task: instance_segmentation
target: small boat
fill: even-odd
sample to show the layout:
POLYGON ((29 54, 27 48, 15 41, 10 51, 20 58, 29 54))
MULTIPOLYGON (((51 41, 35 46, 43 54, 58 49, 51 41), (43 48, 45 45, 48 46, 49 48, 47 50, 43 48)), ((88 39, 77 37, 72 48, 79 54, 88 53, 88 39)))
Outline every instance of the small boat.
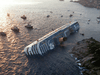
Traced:
POLYGON ((67 24, 64 25, 56 29, 51 32, 50 32, 44 36, 35 41, 29 45, 24 48, 24 52, 28 55, 42 55, 47 52, 47 51, 52 50, 58 45, 60 45, 60 39, 65 38, 66 36, 66 39, 69 35, 78 31, 80 27, 79 28, 79 23, 75 21, 75 22, 70 23, 69 25, 67 24))

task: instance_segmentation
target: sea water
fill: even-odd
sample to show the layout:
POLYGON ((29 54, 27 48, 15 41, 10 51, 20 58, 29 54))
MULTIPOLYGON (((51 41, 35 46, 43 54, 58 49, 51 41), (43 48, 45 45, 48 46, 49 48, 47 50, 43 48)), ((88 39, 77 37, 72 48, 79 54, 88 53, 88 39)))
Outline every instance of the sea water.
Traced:
POLYGON ((2 3, 0 7, 0 32, 6 32, 6 37, 4 37, 0 36, 0 74, 14 74, 19 75, 17 74, 25 75, 23 74, 36 75, 50 75, 54 74, 61 75, 63 74, 68 75, 79 75, 79 71, 80 72, 74 59, 69 55, 68 50, 72 49, 72 48, 76 42, 86 38, 88 38, 92 37, 99 41, 100 41, 100 34, 99 36, 100 30, 100 24, 97 23, 96 19, 99 15, 100 17, 100 10, 99 10, 95 8, 91 8, 85 7, 77 3, 71 2, 69 1, 71 0, 58 1, 60 0, 33 0, 35 1, 29 0, 26 1, 22 0, 20 3, 20 0, 16 2, 15 0, 13 4, 13 0, 8 2, 9 3, 1 2, 2 3), (46 34, 59 27, 67 23, 68 24, 74 21, 78 21, 80 25, 80 31, 68 37, 68 39, 65 43, 64 42, 65 46, 64 48, 60 47, 58 47, 52 51, 41 57, 37 58, 31 57, 27 57, 24 52, 24 47, 30 44, 34 41, 38 39, 46 34), (11 28, 12 26, 16 26, 20 29, 19 33, 16 33, 11 30, 11 28), (24 27, 24 26, 28 24, 29 22, 33 27, 33 29, 31 30, 24 27), (25 20, 21 19, 21 15, 22 17, 24 15, 28 18, 25 20), (80 35, 80 33, 84 33, 84 36, 80 35), (71 17, 69 17, 70 14, 74 15, 71 17), (7 16, 7 13, 11 14, 9 15, 11 16, 7 16), (49 19, 48 17, 47 19, 47 15, 50 15, 49 19), (64 15, 63 16, 63 17, 60 16, 64 15), (90 19, 90 21, 87 20, 90 19))

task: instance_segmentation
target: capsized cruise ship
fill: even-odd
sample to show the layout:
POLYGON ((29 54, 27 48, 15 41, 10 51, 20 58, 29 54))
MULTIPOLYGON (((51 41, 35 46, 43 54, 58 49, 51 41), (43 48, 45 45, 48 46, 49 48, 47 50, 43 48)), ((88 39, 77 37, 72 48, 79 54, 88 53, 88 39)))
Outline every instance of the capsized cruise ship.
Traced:
POLYGON ((67 38, 68 38, 69 35, 78 31, 80 27, 78 22, 76 21, 68 24, 66 24, 56 29, 51 32, 50 32, 37 40, 32 43, 24 48, 24 52, 28 55, 42 55, 47 52, 47 51, 52 50, 58 45, 60 45, 62 41, 63 41, 67 38))

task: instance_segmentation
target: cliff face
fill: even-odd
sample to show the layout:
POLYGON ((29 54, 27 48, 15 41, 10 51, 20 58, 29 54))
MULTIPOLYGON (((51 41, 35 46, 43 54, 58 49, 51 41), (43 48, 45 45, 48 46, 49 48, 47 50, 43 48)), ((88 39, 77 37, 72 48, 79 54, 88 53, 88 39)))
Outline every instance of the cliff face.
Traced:
POLYGON ((78 2, 83 5, 87 7, 92 7, 100 9, 100 0, 79 0, 78 2))

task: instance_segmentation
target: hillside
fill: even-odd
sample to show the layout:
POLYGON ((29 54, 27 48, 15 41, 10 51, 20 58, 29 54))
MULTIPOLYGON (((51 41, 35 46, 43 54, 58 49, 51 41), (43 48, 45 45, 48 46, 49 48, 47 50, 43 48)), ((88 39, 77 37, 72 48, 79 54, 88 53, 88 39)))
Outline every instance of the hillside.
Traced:
POLYGON ((83 5, 83 6, 95 8, 100 9, 100 0, 81 0, 77 1, 74 2, 77 2, 83 5))

